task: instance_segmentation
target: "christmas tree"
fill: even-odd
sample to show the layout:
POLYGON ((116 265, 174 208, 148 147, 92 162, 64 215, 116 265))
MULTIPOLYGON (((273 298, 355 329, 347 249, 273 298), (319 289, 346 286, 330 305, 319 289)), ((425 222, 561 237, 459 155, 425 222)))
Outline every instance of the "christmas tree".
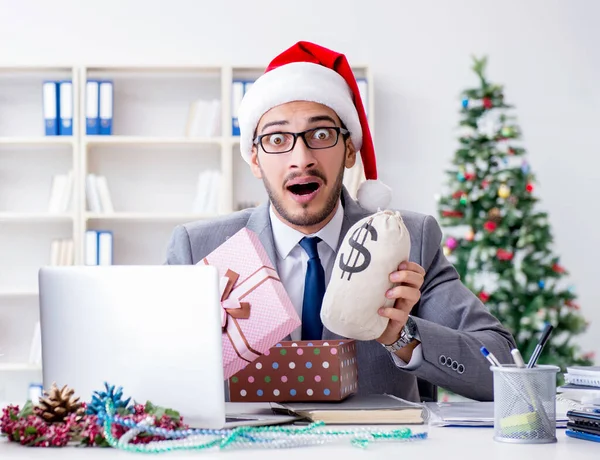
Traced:
POLYGON ((572 339, 587 328, 586 320, 581 314, 573 287, 565 283, 568 272, 552 250, 553 240, 547 213, 537 210, 534 184, 536 180, 526 159, 526 151, 521 140, 521 132, 511 113, 512 106, 505 102, 502 86, 488 82, 485 75, 487 58, 475 59, 473 67, 480 85, 462 92, 462 100, 459 143, 449 171, 448 194, 438 198, 439 219, 444 231, 444 253, 455 266, 465 284, 512 333, 525 360, 529 360, 545 323, 554 325, 554 330, 539 359, 538 364, 555 364, 564 371, 567 365, 592 365, 593 355, 582 353, 572 339))

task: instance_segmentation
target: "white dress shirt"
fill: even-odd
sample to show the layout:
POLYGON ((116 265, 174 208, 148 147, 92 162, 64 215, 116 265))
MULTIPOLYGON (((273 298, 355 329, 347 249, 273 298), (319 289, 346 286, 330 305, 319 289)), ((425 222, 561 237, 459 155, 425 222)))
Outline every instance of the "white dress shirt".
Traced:
MULTIPOLYGON (((344 216, 344 212, 341 202, 339 202, 335 215, 323 228, 314 234, 306 235, 287 225, 275 214, 271 205, 269 209, 272 231, 277 257, 277 271, 285 289, 300 318, 302 318, 302 310, 305 278, 307 268, 308 256, 299 243, 304 237, 318 237, 322 240, 317 247, 321 263, 324 269, 326 286, 329 282, 334 264, 344 216)), ((422 361, 421 343, 413 351, 411 361, 407 364, 395 354, 391 354, 397 366, 410 370, 418 368, 422 361)), ((291 333, 291 340, 301 340, 301 326, 291 333)))

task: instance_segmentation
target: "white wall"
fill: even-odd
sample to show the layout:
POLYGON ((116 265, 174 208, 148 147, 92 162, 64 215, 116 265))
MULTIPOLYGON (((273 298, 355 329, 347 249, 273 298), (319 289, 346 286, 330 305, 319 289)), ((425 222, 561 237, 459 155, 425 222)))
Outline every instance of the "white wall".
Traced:
POLYGON ((215 63, 261 65, 299 39, 310 40, 344 52, 352 62, 372 65, 376 88, 376 146, 382 179, 394 187, 394 205, 435 214, 434 194, 441 190, 443 172, 454 152, 459 91, 475 82, 469 66, 471 53, 490 55, 489 78, 505 85, 508 101, 515 104, 532 166, 541 184, 536 190, 550 214, 558 252, 570 271, 585 315, 593 322, 582 344, 600 353, 600 302, 600 292, 596 286, 600 245, 597 228, 600 223, 596 183, 600 180, 600 137, 597 133, 600 120, 600 52, 600 32, 595 23, 600 14, 600 3, 593 0, 505 0, 499 3, 476 0, 430 1, 365 1, 343 0, 288 2, 281 1, 107 0, 96 1, 78 0, 0 0, 0 64, 61 64, 65 65, 215 63))

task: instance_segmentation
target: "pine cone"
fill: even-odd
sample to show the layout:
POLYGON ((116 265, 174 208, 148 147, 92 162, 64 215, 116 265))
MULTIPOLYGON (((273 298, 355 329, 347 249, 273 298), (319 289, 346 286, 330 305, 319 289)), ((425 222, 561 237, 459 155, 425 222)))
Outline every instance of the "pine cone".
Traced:
POLYGON ((34 409, 36 415, 43 419, 48 424, 62 423, 71 413, 76 413, 78 421, 85 415, 85 409, 79 399, 79 397, 74 397, 74 390, 69 388, 66 385, 59 389, 54 382, 49 392, 44 391, 44 395, 34 409))

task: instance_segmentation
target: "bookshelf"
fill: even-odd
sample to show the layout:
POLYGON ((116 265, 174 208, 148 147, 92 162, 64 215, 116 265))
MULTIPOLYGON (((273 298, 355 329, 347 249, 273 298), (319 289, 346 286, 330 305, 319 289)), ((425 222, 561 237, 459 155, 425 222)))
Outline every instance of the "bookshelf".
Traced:
MULTIPOLYGON (((264 200, 266 196, 262 183, 254 178, 239 152, 239 137, 232 135, 232 84, 235 79, 254 80, 262 74, 264 67, 208 66, 92 66, 0 67, 0 254, 0 400, 24 399, 29 383, 41 380, 41 368, 28 360, 35 325, 39 319, 37 274, 40 267, 51 264, 51 247, 54 240, 67 239, 73 240, 72 264, 84 264, 86 230, 107 230, 113 233, 114 264, 163 264, 169 236, 177 224, 217 217, 264 200), (42 83, 48 80, 71 80, 73 84, 73 136, 44 136, 42 83), (112 135, 86 135, 86 81, 103 78, 114 82, 112 135), (199 99, 220 103, 211 135, 190 133, 189 124, 192 103, 199 99), (196 212, 194 205, 200 172, 217 170, 220 174, 216 206, 209 212, 196 212), (94 212, 88 207, 86 185, 88 173, 106 177, 114 212, 94 212), (71 207, 65 212, 48 212, 53 177, 72 171, 71 207)), ((368 80, 368 115, 374 130, 373 79, 367 66, 355 66, 356 77, 368 80)), ((359 162, 354 172, 360 176, 363 169, 359 162)))

